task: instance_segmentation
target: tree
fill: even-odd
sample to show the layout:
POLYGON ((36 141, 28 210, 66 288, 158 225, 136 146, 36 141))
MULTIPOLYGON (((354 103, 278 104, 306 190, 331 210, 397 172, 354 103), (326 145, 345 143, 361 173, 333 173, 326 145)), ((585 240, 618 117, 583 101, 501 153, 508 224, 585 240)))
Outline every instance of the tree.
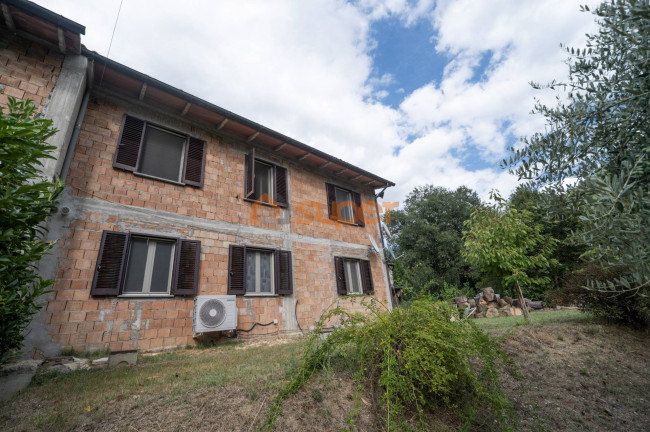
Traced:
POLYGON ((648 188, 650 183, 650 8, 647 0, 618 0, 603 3, 594 11, 600 29, 597 34, 587 35, 586 48, 566 48, 568 55, 569 79, 565 82, 553 82, 546 86, 533 85, 538 88, 547 88, 563 91, 556 106, 550 107, 538 103, 534 111, 547 119, 546 131, 524 140, 524 148, 513 150, 513 156, 503 164, 511 167, 521 179, 531 179, 536 186, 549 186, 560 190, 575 182, 569 189, 569 194, 581 207, 581 222, 572 240, 588 247, 582 257, 588 265, 600 267, 602 273, 619 275, 605 280, 589 280, 585 288, 613 294, 630 294, 635 297, 640 317, 650 323, 650 233, 650 200, 648 188))
POLYGON ((399 261, 403 262, 405 282, 417 291, 433 294, 437 293, 447 285, 458 287, 474 284, 479 279, 479 273, 468 264, 460 255, 462 244, 463 223, 470 215, 472 207, 482 205, 477 193, 465 187, 460 187, 454 191, 428 185, 421 187, 417 187, 407 196, 403 210, 396 210, 391 213, 390 227, 395 235, 396 248, 402 257, 399 261))
POLYGON ((555 240, 547 238, 541 234, 541 227, 533 222, 533 214, 526 210, 517 210, 510 205, 495 192, 491 192, 491 198, 495 201, 495 205, 488 207, 476 207, 466 223, 467 229, 464 235, 463 257, 470 263, 501 278, 505 287, 510 288, 510 294, 515 293, 514 288, 517 283, 535 292, 543 292, 550 282, 550 277, 539 274, 539 270, 545 270, 558 263, 551 256, 555 246, 555 240))
POLYGON ((33 314, 39 310, 38 297, 45 293, 52 281, 44 279, 37 274, 35 265, 53 245, 43 240, 43 223, 55 207, 63 185, 40 178, 41 159, 50 158, 49 151, 54 148, 44 142, 55 133, 51 120, 35 117, 36 107, 29 101, 20 101, 10 98, 8 104, 8 112, 0 111, 0 308, 0 365, 8 362, 22 345, 23 331, 33 314))

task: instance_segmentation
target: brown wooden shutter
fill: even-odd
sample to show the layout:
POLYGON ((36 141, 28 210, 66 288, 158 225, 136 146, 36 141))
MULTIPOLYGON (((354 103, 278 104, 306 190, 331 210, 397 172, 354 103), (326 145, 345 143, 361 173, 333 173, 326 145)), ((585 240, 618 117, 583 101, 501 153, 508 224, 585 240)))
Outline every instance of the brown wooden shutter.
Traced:
POLYGON ((363 294, 371 294, 374 290, 372 279, 370 264, 369 260, 360 260, 360 269, 362 282, 363 294))
POLYGON ((200 259, 200 250, 201 248, 200 241, 188 240, 184 240, 178 239, 176 246, 175 261, 174 261, 173 295, 186 296, 196 295, 198 290, 200 259))
POLYGON ((275 200, 276 204, 282 207, 287 207, 288 205, 287 175, 287 169, 279 166, 275 166, 275 200))
POLYGON ((288 295, 293 294, 292 279, 292 259, 290 251, 283 251, 277 250, 276 254, 278 265, 277 267, 279 276, 278 281, 277 294, 284 295, 288 295))
POLYGON ((365 224, 362 206, 361 197, 359 193, 351 191, 352 199, 355 205, 354 214, 355 220, 355 224, 361 226, 365 226, 365 224))
POLYGON ((244 194, 245 198, 249 198, 254 192, 254 184, 255 162, 255 150, 251 148, 251 151, 246 155, 245 160, 245 190, 244 194))
POLYGON ((96 296, 116 296, 120 294, 124 264, 126 258, 129 241, 129 234, 121 232, 103 231, 91 291, 91 295, 96 296))
POLYGON ((141 145, 144 136, 145 122, 139 119, 125 115, 123 121, 122 128, 118 142, 118 146, 115 155, 113 165, 114 167, 134 172, 137 168, 141 145))
POLYGON ((246 248, 243 246, 230 245, 229 252, 229 266, 228 293, 230 295, 245 295, 245 270, 246 248))
POLYGON ((340 295, 347 295, 347 288, 345 279, 344 264, 344 259, 340 257, 334 257, 335 269, 335 274, 337 289, 337 293, 340 295))
POLYGON ((198 187, 203 187, 206 152, 206 143, 205 141, 190 137, 186 147, 184 174, 184 183, 198 187))
POLYGON ((336 193, 335 186, 331 184, 327 183, 326 185, 327 191, 328 213, 330 219, 337 220, 337 216, 336 193))

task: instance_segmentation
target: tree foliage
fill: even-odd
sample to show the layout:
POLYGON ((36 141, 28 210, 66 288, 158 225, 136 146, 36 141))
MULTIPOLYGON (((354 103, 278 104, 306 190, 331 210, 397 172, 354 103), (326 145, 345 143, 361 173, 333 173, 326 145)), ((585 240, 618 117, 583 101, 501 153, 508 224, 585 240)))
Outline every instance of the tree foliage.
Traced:
POLYGON ((493 192, 490 197, 496 202, 493 206, 475 208, 466 224, 468 228, 464 235, 463 257, 469 262, 501 278, 505 287, 512 290, 517 282, 530 293, 532 291, 538 293, 544 291, 552 280, 541 272, 556 264, 556 260, 551 257, 556 243, 555 239, 542 236, 540 225, 533 223, 533 216, 531 212, 514 208, 497 194, 493 192))
POLYGON ((597 34, 588 35, 585 49, 566 48, 568 55, 569 79, 565 82, 553 82, 546 86, 534 85, 562 91, 556 106, 536 105, 535 111, 547 119, 546 131, 524 140, 524 147, 513 151, 513 157, 504 162, 523 179, 530 179, 538 186, 550 186, 560 189, 576 181, 569 194, 581 207, 581 220, 572 241, 586 245, 584 260, 601 268, 604 272, 621 275, 605 281, 591 279, 585 287, 612 294, 625 293, 635 295, 640 308, 646 310, 646 319, 650 320, 648 297, 650 292, 650 199, 648 192, 650 174, 650 8, 647 0, 617 0, 603 3, 594 12, 600 28, 597 34))
POLYGON ((463 223, 470 215, 472 207, 480 206, 481 202, 476 192, 464 187, 460 187, 453 191, 444 188, 429 185, 415 188, 406 198, 403 209, 391 212, 390 228, 395 235, 396 248, 399 254, 403 272, 404 282, 420 292, 435 294, 447 286, 473 285, 479 278, 477 270, 472 268, 460 255, 462 244, 463 223))
POLYGON ((0 364, 6 363, 21 346, 23 339, 22 332, 33 314, 39 310, 37 299, 53 281, 44 279, 37 274, 35 264, 53 247, 51 243, 43 241, 43 223, 54 208, 62 187, 60 183, 56 183, 40 178, 41 159, 51 157, 48 152, 54 148, 44 142, 55 133, 51 120, 35 117, 36 109, 29 101, 20 101, 10 98, 8 104, 8 113, 2 112, 0 122, 0 346, 0 364))

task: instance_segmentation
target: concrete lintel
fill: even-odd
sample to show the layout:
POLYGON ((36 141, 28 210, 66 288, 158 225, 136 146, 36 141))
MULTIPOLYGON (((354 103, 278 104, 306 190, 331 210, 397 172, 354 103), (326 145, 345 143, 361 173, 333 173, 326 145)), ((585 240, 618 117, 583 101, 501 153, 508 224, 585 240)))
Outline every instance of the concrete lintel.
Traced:
POLYGON ((43 159, 42 173, 45 178, 52 179, 60 174, 61 169, 79 111, 86 86, 87 78, 87 68, 88 62, 87 58, 81 55, 67 55, 64 61, 62 69, 50 97, 43 110, 43 117, 53 120, 53 126, 59 131, 47 142, 56 148, 51 152, 54 159, 43 159))
POLYGON ((365 251, 369 246, 317 237, 306 236, 281 230, 276 230, 189 216, 181 215, 176 213, 115 203, 92 198, 70 197, 68 201, 60 205, 64 206, 69 203, 69 207, 74 210, 68 217, 73 218, 87 212, 111 215, 119 215, 120 221, 124 219, 145 222, 152 225, 163 225, 181 228, 191 227, 196 229, 238 235, 247 235, 263 237, 282 241, 286 240, 322 246, 327 246, 365 251))

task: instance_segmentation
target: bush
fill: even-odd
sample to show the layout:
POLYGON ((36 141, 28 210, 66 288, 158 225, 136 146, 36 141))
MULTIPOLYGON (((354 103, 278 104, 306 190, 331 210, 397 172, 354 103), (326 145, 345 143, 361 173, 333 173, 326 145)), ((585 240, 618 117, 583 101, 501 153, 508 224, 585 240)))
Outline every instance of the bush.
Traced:
POLYGON ((456 310, 445 303, 424 299, 417 299, 404 308, 398 308, 391 312, 380 310, 373 303, 365 305, 367 314, 351 314, 338 307, 322 317, 316 329, 309 337, 301 364, 293 380, 280 392, 272 406, 265 424, 266 430, 272 430, 283 400, 300 389, 315 371, 328 365, 337 358, 344 358, 342 364, 348 365, 361 384, 365 384, 379 394, 383 404, 383 416, 387 429, 410 429, 408 419, 415 413, 418 429, 428 430, 427 414, 441 405, 448 407, 465 420, 465 427, 507 429, 510 403, 499 385, 497 364, 506 360, 496 343, 470 321, 460 319, 456 310), (332 318, 339 318, 342 324, 323 341, 320 331, 332 318))
POLYGON ((577 306, 582 310, 595 316, 609 321, 621 323, 637 327, 646 327, 650 325, 650 299, 628 292, 602 291, 597 289, 596 281, 603 283, 625 277, 629 271, 623 265, 606 269, 595 263, 589 263, 582 268, 570 274, 564 278, 561 288, 551 292, 548 296, 551 304, 573 304, 577 306))
POLYGON ((57 131, 52 128, 52 121, 35 117, 36 109, 29 101, 20 101, 10 98, 8 104, 8 113, 1 112, 0 123, 0 365, 10 361, 22 345, 24 329, 31 318, 40 308, 36 301, 53 281, 38 277, 35 265, 53 245, 42 240, 44 231, 41 225, 55 207, 63 185, 40 178, 41 159, 50 158, 49 151, 54 148, 44 142, 57 131))

